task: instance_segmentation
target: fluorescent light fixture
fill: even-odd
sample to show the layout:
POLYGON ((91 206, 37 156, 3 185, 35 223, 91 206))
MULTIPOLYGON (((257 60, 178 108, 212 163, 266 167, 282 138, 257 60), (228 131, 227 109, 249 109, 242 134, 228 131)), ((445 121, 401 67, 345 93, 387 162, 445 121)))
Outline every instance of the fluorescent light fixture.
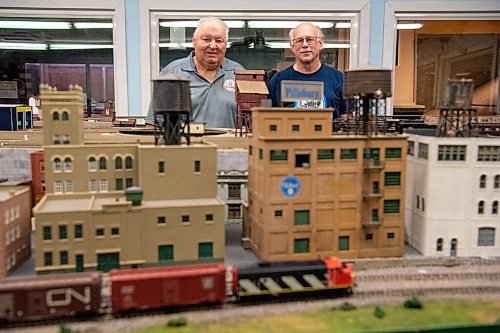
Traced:
MULTIPOLYGON (((198 21, 188 20, 184 20, 186 21, 166 21, 160 22, 160 26, 163 27, 183 27, 196 28, 198 23, 198 21)), ((224 21, 229 28, 242 28, 245 26, 245 22, 241 20, 224 20, 224 21)))
MULTIPOLYGON (((248 27, 251 28, 294 28, 298 25, 304 22, 296 21, 248 21, 248 27)), ((331 22, 310 22, 312 23, 317 26, 318 26, 323 29, 324 28, 329 28, 333 27, 334 24, 331 22)))
POLYGON ((71 27, 70 23, 66 22, 44 21, 0 21, 0 28, 9 29, 48 29, 46 30, 55 29, 70 29, 71 27))
POLYGON ((180 44, 181 43, 159 43, 159 47, 162 48, 182 48, 180 44))
POLYGON ((423 24, 421 23, 398 23, 396 26, 397 29, 402 30, 414 30, 419 29, 423 27, 423 24))
POLYGON ((71 50, 90 49, 109 49, 113 48, 113 45, 97 44, 50 44, 49 47, 53 50, 71 50))
POLYGON ((113 27, 113 23, 109 22, 74 22, 73 24, 76 29, 112 29, 113 27))
POLYGON ((267 46, 274 49, 283 49, 290 48, 290 43, 288 42, 267 42, 266 45, 267 46))
MULTIPOLYGON (((266 42, 266 47, 268 47, 274 49, 285 49, 290 48, 290 46, 289 42, 266 42)), ((350 48, 350 44, 341 44, 334 43, 330 44, 324 44, 323 47, 325 49, 343 49, 350 48)), ((252 42, 249 46, 249 48, 254 48, 254 44, 252 42)))
POLYGON ((351 28, 351 23, 349 22, 339 22, 335 23, 335 28, 340 29, 347 29, 351 28))
POLYGON ((0 42, 0 49, 22 50, 44 50, 48 49, 46 44, 38 43, 18 43, 4 42, 0 42))
POLYGON ((325 43, 323 46, 324 49, 346 49, 350 48, 350 44, 331 43, 330 43, 325 43))

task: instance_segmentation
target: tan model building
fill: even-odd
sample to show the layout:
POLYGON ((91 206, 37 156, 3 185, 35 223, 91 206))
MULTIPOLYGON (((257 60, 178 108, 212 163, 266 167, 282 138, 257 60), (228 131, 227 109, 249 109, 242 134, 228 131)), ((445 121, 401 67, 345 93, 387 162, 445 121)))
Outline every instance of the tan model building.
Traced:
POLYGON ((271 109, 253 109, 253 135, 250 140, 249 153, 249 199, 244 218, 244 236, 259 259, 265 262, 274 261, 307 260, 334 255, 343 258, 403 256, 404 239, 404 213, 406 137, 399 135, 379 135, 370 137, 358 135, 332 135, 331 110, 316 110, 275 108, 271 109))
POLYGON ((46 195, 34 209, 36 229, 36 272, 41 273, 60 271, 107 270, 117 267, 136 267, 184 262, 192 262, 208 260, 224 260, 224 204, 217 195, 216 146, 204 142, 188 145, 157 146, 150 144, 113 143, 99 144, 83 143, 83 127, 82 92, 80 87, 70 87, 70 91, 57 91, 49 87, 43 87, 41 95, 44 117, 44 150, 46 195))

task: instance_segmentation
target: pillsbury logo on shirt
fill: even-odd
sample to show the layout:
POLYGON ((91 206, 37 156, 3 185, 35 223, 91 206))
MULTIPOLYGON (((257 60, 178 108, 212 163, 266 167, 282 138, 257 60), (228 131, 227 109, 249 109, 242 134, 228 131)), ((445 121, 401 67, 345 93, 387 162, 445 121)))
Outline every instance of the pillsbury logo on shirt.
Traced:
POLYGON ((235 92, 235 89, 236 85, 234 80, 232 79, 228 79, 224 81, 223 86, 225 89, 231 92, 235 92))
POLYGON ((281 182, 280 187, 281 192, 285 197, 289 198, 293 198, 299 194, 301 189, 301 183, 299 179, 295 176, 288 176, 284 178, 283 178, 281 182))

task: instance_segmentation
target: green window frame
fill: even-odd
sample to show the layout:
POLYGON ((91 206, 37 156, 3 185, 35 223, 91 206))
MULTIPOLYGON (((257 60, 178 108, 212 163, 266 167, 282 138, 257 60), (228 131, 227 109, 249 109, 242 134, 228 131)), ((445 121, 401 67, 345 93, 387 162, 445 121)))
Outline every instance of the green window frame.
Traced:
POLYGON ((397 159, 402 157, 402 151, 401 147, 387 147, 385 150, 385 158, 388 159, 397 159))
POLYGON ((296 210, 294 213, 294 225, 309 225, 310 223, 310 214, 309 210, 296 210))
POLYGON ((43 240, 51 240, 52 238, 52 230, 51 226, 43 226, 43 240))
POLYGON ((133 178, 126 178, 126 188, 132 187, 133 185, 133 178))
POLYGON ((335 150, 326 148, 327 149, 318 149, 317 152, 317 159, 320 160, 333 160, 334 158, 334 154, 335 150))
POLYGON ((83 225, 81 224, 78 224, 74 225, 74 237, 75 239, 79 239, 83 238, 83 225))
POLYGON ((67 239, 68 235, 67 237, 67 226, 65 225, 60 225, 58 226, 59 232, 59 239, 67 239))
POLYGON ((400 186, 401 184, 401 172, 385 172, 384 181, 384 185, 387 186, 400 186))
POLYGON ((107 168, 107 159, 104 157, 100 157, 99 160, 99 170, 106 170, 107 168))
POLYGON ((350 239, 350 237, 348 236, 339 236, 338 241, 339 239, 338 247, 339 245, 339 251, 348 251, 350 248, 350 243, 349 245, 350 239))
POLYGON ((115 186, 116 190, 123 190, 123 179, 121 178, 116 178, 115 181, 115 186))
POLYGON ((60 265, 67 265, 68 263, 68 251, 60 251, 59 255, 60 257, 60 265))
POLYGON ((340 156, 341 159, 344 160, 356 160, 357 158, 358 151, 357 148, 347 149, 346 147, 345 149, 341 149, 340 156))
POLYGON ((170 261, 174 260, 174 245, 168 244, 166 245, 159 245, 158 248, 158 260, 159 262, 170 261))
POLYGON ((400 201, 399 199, 395 199, 393 200, 384 200, 384 214, 396 214, 400 212, 400 201))
POLYGON ((123 168, 123 159, 119 156, 118 155, 115 159, 115 169, 119 170, 123 168))
POLYGON ((198 246, 198 250, 199 258, 212 258, 213 256, 213 243, 211 242, 200 242, 198 246))
POLYGON ((125 168, 128 169, 133 169, 133 158, 131 156, 127 156, 125 159, 125 168))
POLYGON ((270 160, 273 161, 287 161, 288 159, 288 150, 270 150, 270 160))
POLYGON ((53 261, 52 252, 44 252, 44 266, 51 266, 53 265, 53 261))
POLYGON ((309 239, 307 238, 303 238, 299 239, 294 239, 294 253, 298 254, 299 253, 309 253, 309 239))

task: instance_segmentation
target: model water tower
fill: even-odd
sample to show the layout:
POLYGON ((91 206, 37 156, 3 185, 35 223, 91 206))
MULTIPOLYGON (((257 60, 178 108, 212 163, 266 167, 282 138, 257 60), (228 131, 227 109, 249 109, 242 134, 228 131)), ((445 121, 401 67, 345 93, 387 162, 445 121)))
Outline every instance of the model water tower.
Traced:
POLYGON ((462 137, 477 136, 478 128, 477 111, 471 108, 471 104, 473 92, 473 79, 449 79, 445 99, 443 103, 444 106, 440 108, 439 115, 439 122, 436 133, 436 136, 447 137, 451 136, 458 137, 462 137))
POLYGON ((370 135, 387 132, 386 110, 387 106, 386 98, 392 96, 391 75, 391 70, 374 68, 360 69, 347 70, 344 74, 344 97, 354 104, 352 127, 347 129, 350 133, 354 130, 355 134, 370 135))
POLYGON ((153 86, 152 107, 154 116, 155 128, 154 132, 155 138, 155 145, 165 144, 166 145, 180 145, 183 136, 189 145, 190 143, 190 137, 189 128, 191 113, 191 99, 190 94, 189 81, 174 75, 166 75, 154 80, 153 81, 153 86))

